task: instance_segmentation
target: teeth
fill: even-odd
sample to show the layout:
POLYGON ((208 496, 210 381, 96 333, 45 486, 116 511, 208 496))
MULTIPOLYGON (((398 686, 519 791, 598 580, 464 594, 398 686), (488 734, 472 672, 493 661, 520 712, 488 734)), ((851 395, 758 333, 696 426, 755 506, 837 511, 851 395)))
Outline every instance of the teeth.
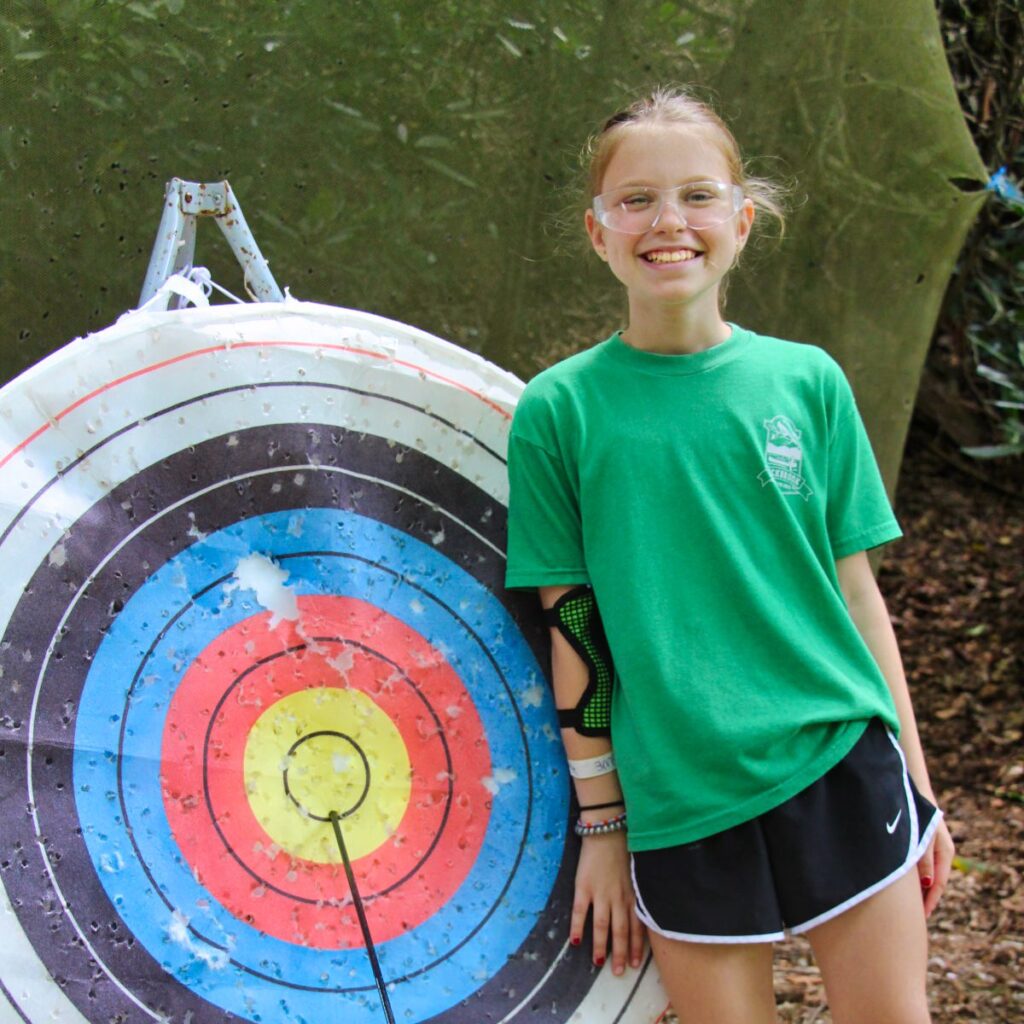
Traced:
POLYGON ((697 252, 690 250, 675 250, 673 251, 658 251, 647 253, 644 258, 649 262, 662 263, 673 263, 687 261, 697 256, 697 252))

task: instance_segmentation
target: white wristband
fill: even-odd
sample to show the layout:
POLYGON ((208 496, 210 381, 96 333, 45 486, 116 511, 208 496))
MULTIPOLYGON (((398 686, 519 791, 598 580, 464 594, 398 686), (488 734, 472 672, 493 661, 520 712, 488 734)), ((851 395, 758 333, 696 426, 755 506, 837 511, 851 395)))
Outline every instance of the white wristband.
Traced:
POLYGON ((607 774, 615 771, 616 765, 613 751, 592 758, 575 760, 569 758, 568 763, 570 775, 574 778, 582 779, 595 777, 607 774))

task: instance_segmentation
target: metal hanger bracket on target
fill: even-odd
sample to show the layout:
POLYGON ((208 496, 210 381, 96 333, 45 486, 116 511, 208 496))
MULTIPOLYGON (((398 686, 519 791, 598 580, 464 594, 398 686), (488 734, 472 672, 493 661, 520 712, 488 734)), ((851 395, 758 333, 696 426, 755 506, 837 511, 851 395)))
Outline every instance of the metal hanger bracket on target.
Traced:
MULTIPOLYGON (((162 216, 139 302, 140 307, 154 297, 160 288, 172 275, 188 273, 193 268, 197 223, 200 218, 212 218, 225 236, 243 271, 246 292, 255 301, 282 301, 284 297, 254 239, 228 181, 203 183, 186 181, 175 176, 167 185, 162 216)), ((168 308, 180 308, 188 302, 181 296, 170 293, 168 308)))

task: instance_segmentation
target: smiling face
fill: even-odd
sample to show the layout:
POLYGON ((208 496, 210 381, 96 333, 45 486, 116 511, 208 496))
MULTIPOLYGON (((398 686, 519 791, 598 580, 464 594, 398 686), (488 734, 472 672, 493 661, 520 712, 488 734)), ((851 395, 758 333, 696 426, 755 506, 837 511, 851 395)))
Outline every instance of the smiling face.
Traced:
MULTIPOLYGON (((654 319, 662 322, 673 316, 685 321, 689 328, 707 331, 722 324, 718 301, 720 284, 748 237, 755 210, 750 200, 744 200, 736 215, 722 223, 698 229, 688 226, 681 211, 682 203, 666 202, 656 224, 640 235, 611 230, 598 222, 593 210, 587 211, 586 224, 593 247, 627 289, 629 299, 631 328, 654 319)), ((624 128, 599 184, 602 193, 634 185, 667 190, 690 183, 711 181, 734 184, 728 162, 712 131, 682 124, 650 122, 624 128)))

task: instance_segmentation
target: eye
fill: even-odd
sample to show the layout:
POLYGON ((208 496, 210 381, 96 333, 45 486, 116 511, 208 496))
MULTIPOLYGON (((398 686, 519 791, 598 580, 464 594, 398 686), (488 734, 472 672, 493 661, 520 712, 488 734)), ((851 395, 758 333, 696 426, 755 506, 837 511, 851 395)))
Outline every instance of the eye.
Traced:
POLYGON ((652 193, 641 191, 625 193, 619 201, 619 205, 624 209, 628 211, 638 211, 647 209, 654 201, 652 193))
POLYGON ((716 203, 721 200, 725 192, 725 187, 715 181, 701 181, 683 189, 683 202, 690 206, 707 206, 712 203, 716 203))

